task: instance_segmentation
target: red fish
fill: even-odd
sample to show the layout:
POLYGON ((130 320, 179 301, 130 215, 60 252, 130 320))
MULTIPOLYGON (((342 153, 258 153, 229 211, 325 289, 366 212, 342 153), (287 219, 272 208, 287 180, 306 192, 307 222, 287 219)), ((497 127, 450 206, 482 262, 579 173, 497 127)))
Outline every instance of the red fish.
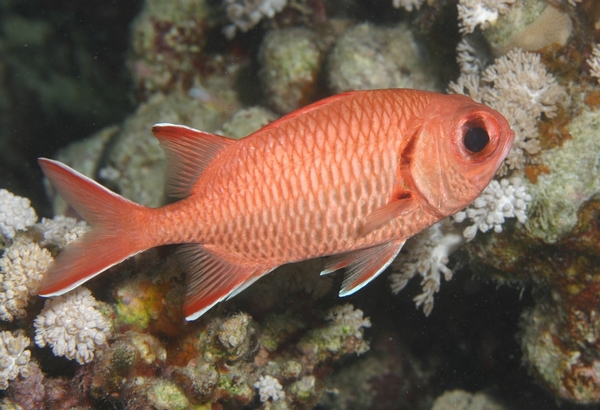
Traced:
POLYGON ((352 294, 379 275, 394 259, 407 239, 436 222, 462 209, 475 199, 491 180, 510 149, 514 136, 507 121, 501 114, 464 96, 439 94, 405 89, 389 89, 345 93, 322 100, 286 116, 239 141, 177 125, 157 124, 152 130, 167 155, 167 193, 181 200, 159 208, 148 208, 125 199, 59 162, 40 157, 39 162, 45 174, 64 199, 92 226, 92 230, 60 253, 47 271, 39 293, 43 296, 61 295, 138 252, 164 244, 179 244, 187 274, 187 290, 183 310, 188 321, 196 319, 217 303, 238 293, 279 265, 329 255, 323 275, 346 267, 341 296, 352 294))

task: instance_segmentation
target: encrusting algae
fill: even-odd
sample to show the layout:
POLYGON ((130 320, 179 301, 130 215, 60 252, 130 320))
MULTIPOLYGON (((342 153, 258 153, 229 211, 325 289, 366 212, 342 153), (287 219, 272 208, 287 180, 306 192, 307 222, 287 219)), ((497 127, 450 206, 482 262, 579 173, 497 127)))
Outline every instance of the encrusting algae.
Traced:
MULTIPOLYGON (((54 157, 133 201, 155 208, 165 204, 164 171, 173 176, 177 141, 199 138, 215 149, 215 133, 237 138, 222 145, 244 147, 244 137, 261 128, 275 130, 288 120, 304 141, 316 132, 299 132, 326 103, 301 108, 340 91, 398 86, 449 92, 466 95, 501 113, 516 134, 506 162, 472 204, 456 203, 454 218, 429 220, 400 239, 412 236, 392 266, 392 291, 414 292, 409 280, 417 275, 423 280, 414 302, 424 310, 423 326, 439 326, 439 340, 420 341, 423 328, 397 328, 413 312, 381 310, 385 281, 380 280, 341 304, 330 289, 358 289, 371 278, 318 275, 348 263, 363 266, 354 259, 313 260, 281 267, 225 303, 215 303, 245 288, 240 281, 214 300, 182 313, 199 288, 218 286, 220 280, 204 281, 190 292, 189 260, 182 264, 169 246, 137 254, 95 279, 47 302, 35 296, 49 263, 59 261, 99 231, 95 213, 90 228, 49 188, 57 217, 40 221, 27 199, 0 189, 0 306, 2 407, 20 409, 97 408, 103 406, 132 409, 285 408, 387 408, 427 409, 476 400, 499 409, 526 402, 533 408, 548 408, 558 400, 595 404, 599 402, 598 266, 597 129, 598 122, 600 10, 593 0, 471 0, 299 1, 273 0, 173 1, 145 0, 133 24, 126 74, 133 80, 135 111, 124 120, 66 148, 54 157), (445 299, 442 277, 455 283, 466 265, 480 278, 534 290, 525 292, 518 335, 521 353, 495 350, 509 342, 492 336, 499 323, 487 322, 484 330, 477 315, 461 319, 481 338, 465 344, 458 328, 442 330, 471 298, 459 299, 460 289, 450 307, 434 309, 434 299, 445 299), (526 387, 527 376, 492 379, 520 361, 551 397, 526 387), (166 155, 148 129, 155 122, 163 145, 171 145, 166 155), (482 367, 466 377, 455 363, 482 367), (460 75, 448 68, 454 46, 460 75), (279 120, 266 106, 281 114, 302 110, 287 119, 279 120), (488 394, 490 385, 502 385, 497 395, 488 394), (184 124, 204 132, 164 124, 184 124), (455 389, 458 378, 466 391, 455 389)), ((1 5, 0 24, 7 57, 0 65, 0 124, 16 132, 31 119, 16 108, 29 99, 47 102, 40 112, 78 82, 57 71, 60 64, 23 64, 22 45, 27 37, 31 51, 48 43, 37 34, 55 35, 50 23, 20 16, 18 7, 1 5), (22 38, 18 27, 26 27, 31 35, 22 38)), ((367 210, 344 215, 349 227, 319 234, 317 217, 285 226, 292 216, 301 214, 303 185, 294 185, 291 212, 261 216, 288 233, 306 229, 310 237, 285 242, 275 229, 262 229, 259 222, 243 233, 232 228, 225 244, 231 249, 251 248, 241 260, 265 260, 265 238, 289 253, 320 241, 329 243, 361 225, 376 233, 389 221, 381 215, 417 220, 406 208, 385 207, 392 193, 413 193, 423 175, 391 190, 392 177, 372 184, 384 199, 366 203, 367 210)), ((227 216, 253 211, 252 189, 265 196, 287 177, 282 167, 271 180, 238 179, 222 189, 241 204, 227 216)), ((303 176, 303 163, 322 174, 331 159, 351 149, 346 139, 332 146, 330 156, 289 156, 297 181, 310 181, 310 172, 303 176)), ((3 176, 20 174, 14 163, 34 164, 9 140, 0 139, 3 176)), ((190 159, 177 180, 179 197, 189 192, 200 171, 190 159)), ((114 90, 113 80, 91 88, 84 73, 82 91, 51 106, 59 113, 92 89, 114 90)), ((306 251, 299 257, 280 258, 259 270, 258 276, 283 263, 331 253, 306 251)), ((99 121, 109 110, 83 116, 80 103, 67 111, 81 122, 99 121)), ((46 161, 55 180, 71 173, 65 167, 46 161)), ((194 152, 205 155, 203 167, 219 155, 204 146, 194 152)), ((361 150, 375 151, 375 137, 367 132, 361 150)), ((93 59, 80 58, 83 72, 96 72, 93 59)), ((2 187, 24 195, 17 179, 2 187)), ((357 181, 384 174, 365 169, 357 181)), ((388 119, 379 107, 373 117, 385 124, 388 119)), ((391 262, 402 244, 398 245, 383 258, 391 262)), ((136 222, 132 212, 118 226, 136 222)), ((218 164, 223 177, 231 159, 218 164)), ((353 203, 349 202, 325 197, 326 204, 353 203)), ((89 56, 89 50, 78 49, 72 55, 89 56)), ((39 198, 27 195, 41 212, 39 198)), ((357 111, 339 110, 340 119, 357 111)), ((116 243, 128 235, 120 234, 110 239, 116 243)), ((214 227, 213 236, 230 228, 214 227)), ((197 229, 206 218, 199 213, 197 229)))

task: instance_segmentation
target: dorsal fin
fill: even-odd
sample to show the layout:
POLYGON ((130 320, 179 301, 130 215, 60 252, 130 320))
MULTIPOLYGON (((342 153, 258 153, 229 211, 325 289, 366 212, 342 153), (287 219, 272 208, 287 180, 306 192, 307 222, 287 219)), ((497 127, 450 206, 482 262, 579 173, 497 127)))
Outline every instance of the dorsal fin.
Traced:
POLYGON ((166 192, 170 197, 183 198, 189 196, 193 187, 200 175, 221 149, 234 143, 235 141, 219 135, 203 132, 186 126, 162 123, 153 125, 152 131, 159 141, 166 155, 166 192))

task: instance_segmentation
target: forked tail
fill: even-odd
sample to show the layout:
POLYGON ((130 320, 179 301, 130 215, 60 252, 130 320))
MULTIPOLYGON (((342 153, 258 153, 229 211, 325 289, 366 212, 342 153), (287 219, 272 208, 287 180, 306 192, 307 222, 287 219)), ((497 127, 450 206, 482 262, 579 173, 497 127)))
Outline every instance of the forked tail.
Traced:
POLYGON ((55 296, 65 293, 131 256, 151 247, 141 234, 144 215, 148 209, 114 193, 92 180, 63 164, 50 159, 40 158, 38 161, 45 175, 64 199, 91 225, 92 229, 84 234, 79 240, 70 244, 55 259, 46 272, 39 292, 40 296, 55 296))

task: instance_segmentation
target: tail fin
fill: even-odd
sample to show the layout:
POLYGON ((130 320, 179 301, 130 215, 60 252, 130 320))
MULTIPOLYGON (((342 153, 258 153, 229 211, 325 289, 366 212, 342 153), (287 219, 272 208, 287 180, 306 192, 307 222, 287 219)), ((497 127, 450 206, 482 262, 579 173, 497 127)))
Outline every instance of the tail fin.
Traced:
POLYGON ((78 172, 59 162, 41 157, 38 162, 46 176, 59 193, 92 227, 91 231, 85 233, 80 240, 72 243, 58 255, 46 272, 39 292, 40 296, 54 296, 63 294, 92 278, 105 270, 150 247, 139 238, 144 236, 139 234, 139 220, 147 209, 114 193, 78 172))

